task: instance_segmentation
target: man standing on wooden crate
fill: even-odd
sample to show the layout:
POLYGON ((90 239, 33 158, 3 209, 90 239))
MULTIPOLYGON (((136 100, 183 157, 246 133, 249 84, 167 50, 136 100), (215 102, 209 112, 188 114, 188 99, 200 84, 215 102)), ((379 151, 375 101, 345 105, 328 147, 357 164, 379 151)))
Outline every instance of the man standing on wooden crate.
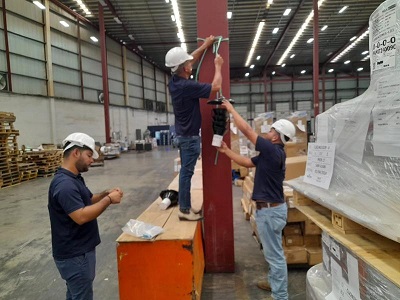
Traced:
POLYGON ((93 281, 95 277, 95 267, 96 261, 95 248, 100 242, 99 230, 96 218, 106 210, 111 204, 120 204, 123 193, 118 187, 96 194, 92 194, 80 173, 88 171, 89 167, 98 156, 94 139, 83 133, 72 133, 63 142, 63 164, 57 171, 50 185, 48 196, 48 207, 51 225, 53 258, 61 276, 66 282, 67 288, 66 299, 93 300, 93 281))
POLYGON ((180 151, 181 164, 181 168, 179 176, 179 211, 178 215, 180 220, 198 221, 202 218, 200 214, 195 212, 191 209, 191 179, 194 173, 195 165, 200 154, 200 138, 199 133, 201 125, 201 116, 199 99, 204 98, 208 99, 211 94, 220 90, 222 83, 221 69, 223 62, 222 56, 217 55, 214 60, 215 70, 213 80, 211 84, 207 83, 200 83, 189 79, 192 73, 192 67, 206 49, 214 43, 214 37, 212 35, 205 39, 204 43, 190 55, 182 47, 174 47, 167 52, 165 59, 166 66, 171 68, 173 75, 168 85, 172 100, 175 117, 176 143, 180 151))
POLYGON ((258 231, 263 248, 264 256, 269 265, 268 281, 261 281, 257 284, 259 288, 271 291, 274 299, 283 300, 288 300, 288 281, 287 266, 282 243, 282 231, 286 224, 287 218, 287 206, 284 200, 283 191, 283 181, 285 177, 285 164, 286 156, 284 150, 285 143, 295 136, 296 129, 290 121, 281 119, 272 124, 270 131, 262 137, 257 134, 244 120, 235 110, 229 101, 224 100, 222 107, 226 108, 228 112, 232 114, 238 129, 254 144, 259 155, 252 158, 245 157, 232 151, 224 142, 218 150, 226 155, 240 165, 248 168, 256 167, 252 200, 256 202, 257 209, 255 216, 258 231))

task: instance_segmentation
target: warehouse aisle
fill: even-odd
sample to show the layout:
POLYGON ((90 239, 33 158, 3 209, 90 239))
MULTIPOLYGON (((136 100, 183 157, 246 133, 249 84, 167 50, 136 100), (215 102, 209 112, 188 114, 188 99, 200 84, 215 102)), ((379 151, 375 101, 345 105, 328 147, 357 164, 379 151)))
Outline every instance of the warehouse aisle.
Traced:
MULTIPOLYGON (((47 193, 51 177, 29 181, 16 186, 0 190, 0 299, 9 300, 43 300, 64 299, 65 285, 60 277, 52 259, 51 253, 49 219, 47 209, 47 193)), ((111 300, 118 299, 118 284, 115 241, 121 232, 121 228, 129 219, 138 217, 157 197, 160 191, 169 185, 175 176, 173 172, 173 161, 178 155, 177 150, 170 147, 161 147, 152 151, 137 153, 133 151, 121 155, 119 159, 107 160, 104 167, 93 167, 84 175, 87 185, 94 193, 110 187, 119 186, 124 190, 123 204, 109 208, 98 220, 102 242, 97 248, 97 270, 94 286, 95 300, 111 300)), ((205 274, 203 286, 202 300, 223 299, 235 299, 239 300, 252 299, 265 299, 268 294, 255 286, 256 282, 266 272, 266 265, 257 244, 251 235, 250 225, 244 218, 240 205, 241 188, 234 187, 235 254, 236 274, 205 274)), ((305 299, 305 268, 289 269, 289 290, 291 294, 290 300, 305 299)))

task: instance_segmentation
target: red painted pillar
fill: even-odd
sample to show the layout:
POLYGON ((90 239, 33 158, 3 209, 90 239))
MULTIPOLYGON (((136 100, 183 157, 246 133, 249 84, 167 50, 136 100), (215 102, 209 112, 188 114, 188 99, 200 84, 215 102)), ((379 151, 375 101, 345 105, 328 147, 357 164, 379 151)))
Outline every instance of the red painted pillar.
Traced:
POLYGON ((104 20, 103 7, 99 2, 98 6, 99 10, 98 15, 99 13, 99 22, 100 44, 101 52, 102 74, 103 89, 104 103, 105 129, 106 143, 111 143, 110 129, 109 108, 109 97, 108 74, 107 55, 106 42, 105 25, 104 20))
MULTIPOLYGON (((232 189, 231 166, 231 161, 224 154, 219 154, 217 164, 214 164, 217 151, 211 144, 213 135, 212 124, 212 110, 215 106, 208 105, 206 100, 202 99, 201 103, 202 123, 202 155, 203 177, 204 212, 204 233, 205 267, 205 272, 234 272, 234 248, 233 225, 232 189)), ((197 0, 197 27, 198 37, 205 38, 209 35, 228 37, 227 2, 222 0, 217 1, 213 0, 197 0)), ((229 99, 230 95, 229 52, 229 43, 225 41, 220 44, 219 53, 224 59, 222 70, 223 81, 222 88, 222 95, 229 99)), ((209 48, 202 64, 199 76, 199 81, 211 83, 214 75, 214 55, 209 48)), ((228 131, 223 140, 230 145, 230 134, 228 131)), ((211 99, 215 99, 216 95, 211 95, 211 99)))
POLYGON ((313 45, 313 74, 314 106, 314 118, 316 118, 319 113, 319 23, 318 4, 318 0, 313 0, 313 8, 314 12, 313 23, 313 34, 314 38, 313 45))

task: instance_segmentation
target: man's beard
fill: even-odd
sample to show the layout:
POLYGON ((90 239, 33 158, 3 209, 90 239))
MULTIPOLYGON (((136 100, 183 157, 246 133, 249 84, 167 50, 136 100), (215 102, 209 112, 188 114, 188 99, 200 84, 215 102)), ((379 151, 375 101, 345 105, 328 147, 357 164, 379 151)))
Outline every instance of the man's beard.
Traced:
POLYGON ((80 173, 87 172, 89 170, 89 166, 86 164, 82 158, 78 158, 80 159, 77 161, 75 166, 79 173, 80 171, 80 173))

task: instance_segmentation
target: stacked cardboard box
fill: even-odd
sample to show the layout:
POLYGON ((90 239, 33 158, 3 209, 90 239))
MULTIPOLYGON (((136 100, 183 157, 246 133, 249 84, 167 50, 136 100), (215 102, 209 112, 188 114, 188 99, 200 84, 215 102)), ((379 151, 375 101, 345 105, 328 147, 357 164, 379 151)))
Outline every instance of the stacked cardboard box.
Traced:
MULTIPOLYGON (((301 212, 293 206, 293 190, 284 186, 284 191, 285 199, 288 205, 288 215, 287 224, 283 231, 283 236, 282 243, 284 248, 287 264, 303 264, 314 265, 322 262, 321 239, 321 231, 319 227, 310 220, 301 212)), ((256 209, 255 202, 251 200, 254 183, 254 170, 245 178, 242 189, 243 193, 241 201, 242 206, 246 220, 250 221, 254 236, 261 246, 260 240, 255 219, 255 213, 256 209)), ((299 174, 298 176, 304 175, 306 158, 302 158, 301 171, 293 171, 292 168, 299 168, 299 164, 296 160, 295 164, 287 163, 287 174, 299 174)), ((294 158, 288 158, 289 161, 294 158)))

